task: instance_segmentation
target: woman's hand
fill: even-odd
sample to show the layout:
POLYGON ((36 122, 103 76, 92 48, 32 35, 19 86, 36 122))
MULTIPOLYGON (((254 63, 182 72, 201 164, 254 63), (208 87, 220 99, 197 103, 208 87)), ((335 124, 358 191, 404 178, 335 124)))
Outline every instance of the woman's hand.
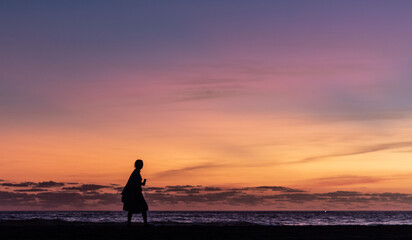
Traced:
POLYGON ((142 183, 142 186, 145 186, 146 183, 146 179, 144 179, 142 183))

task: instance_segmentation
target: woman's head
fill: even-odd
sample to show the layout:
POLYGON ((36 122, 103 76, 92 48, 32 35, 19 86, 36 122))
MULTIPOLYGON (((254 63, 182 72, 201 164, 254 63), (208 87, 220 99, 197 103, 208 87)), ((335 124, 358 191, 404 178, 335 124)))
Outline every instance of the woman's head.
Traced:
POLYGON ((143 167, 143 161, 139 159, 135 161, 135 168, 138 169, 142 169, 143 167))

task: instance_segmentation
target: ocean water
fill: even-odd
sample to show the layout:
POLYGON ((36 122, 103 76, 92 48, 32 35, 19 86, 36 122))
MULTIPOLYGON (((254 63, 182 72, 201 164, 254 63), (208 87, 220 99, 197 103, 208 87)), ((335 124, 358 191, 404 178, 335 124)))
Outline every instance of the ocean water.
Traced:
MULTIPOLYGON (((287 225, 356 225, 412 225, 412 212, 402 211, 334 211, 329 212, 311 211, 299 211, 295 212, 291 211, 213 211, 150 211, 148 214, 149 221, 156 224, 205 224, 228 225, 270 225, 274 226, 287 225)), ((86 222, 126 222, 126 212, 118 211, 27 211, 9 212, 5 211, 0 213, 0 220, 30 220, 34 219, 86 222)), ((141 216, 137 213, 133 220, 135 222, 142 222, 141 216)))

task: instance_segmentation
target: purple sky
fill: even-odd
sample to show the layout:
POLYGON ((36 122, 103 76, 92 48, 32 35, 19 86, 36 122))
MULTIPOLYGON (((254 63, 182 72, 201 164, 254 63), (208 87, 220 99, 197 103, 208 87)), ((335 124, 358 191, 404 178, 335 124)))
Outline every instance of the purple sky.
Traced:
MULTIPOLYGON (((131 163, 137 158, 145 159, 145 172, 151 187, 198 185, 228 189, 258 186, 282 186, 293 189, 302 189, 316 195, 338 191, 378 194, 386 192, 410 194, 412 167, 409 160, 412 152, 412 83, 411 79, 412 43, 412 1, 402 1, 190 1, 6 1, 0 1, 0 146, 0 177, 7 182, 76 182, 80 184, 124 184, 130 172, 131 163)), ((390 209, 380 203, 377 208, 390 209)))

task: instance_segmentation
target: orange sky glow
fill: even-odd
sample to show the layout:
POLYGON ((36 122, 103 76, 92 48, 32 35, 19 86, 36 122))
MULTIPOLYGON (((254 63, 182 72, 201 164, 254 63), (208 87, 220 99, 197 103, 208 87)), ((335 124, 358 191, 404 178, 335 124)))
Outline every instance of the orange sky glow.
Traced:
POLYGON ((163 6, 146 3, 134 3, 132 8, 120 3, 116 12, 111 12, 113 3, 103 3, 95 12, 91 3, 80 7, 68 6, 63 10, 59 4, 22 6, 8 3, 0 13, 0 26, 8 32, 0 41, 2 51, 0 89, 0 210, 44 210, 41 193, 72 194, 80 198, 93 193, 98 205, 75 205, 65 202, 50 207, 54 209, 77 209, 120 210, 116 197, 132 171, 135 159, 144 159, 143 177, 148 179, 146 197, 153 210, 177 209, 182 210, 292 210, 333 209, 412 210, 412 120, 410 68, 412 32, 405 19, 411 20, 410 6, 378 4, 368 8, 366 2, 353 4, 315 3, 292 4, 287 2, 248 6, 240 3, 234 8, 229 5, 192 3, 178 6, 168 3, 163 6), (22 201, 21 205, 10 202, 9 192, 22 201), (29 208, 23 201, 40 203, 29 208), (107 22, 106 17, 110 11, 114 20, 107 22), (53 181, 49 187, 39 183, 53 181), (82 190, 81 185, 96 187, 82 190), (70 21, 75 14, 77 21, 70 21))

